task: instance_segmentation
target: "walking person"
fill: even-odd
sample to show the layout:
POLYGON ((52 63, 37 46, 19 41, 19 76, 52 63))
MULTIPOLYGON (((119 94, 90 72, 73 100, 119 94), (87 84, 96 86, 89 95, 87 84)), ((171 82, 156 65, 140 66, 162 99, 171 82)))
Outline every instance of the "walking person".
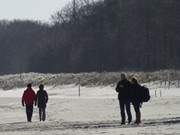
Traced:
POLYGON ((141 91, 140 92, 141 87, 138 82, 137 79, 133 78, 131 80, 132 97, 132 103, 135 111, 136 117, 135 124, 140 124, 141 122, 141 111, 140 110, 142 102, 141 101, 140 97, 141 91))
POLYGON ((29 122, 31 122, 33 113, 33 106, 35 102, 36 96, 36 95, 33 89, 32 88, 32 84, 28 84, 27 87, 27 88, 24 92, 22 98, 22 106, 26 106, 26 110, 27 120, 29 122))
POLYGON ((39 111, 39 117, 40 121, 45 121, 46 117, 46 105, 48 101, 48 95, 46 91, 44 89, 44 85, 41 84, 39 87, 39 89, 36 96, 36 104, 38 105, 39 111))
POLYGON ((128 124, 130 124, 132 120, 131 107, 130 108, 131 97, 130 92, 131 94, 131 85, 129 81, 127 79, 125 74, 121 74, 121 79, 118 83, 116 87, 116 91, 118 94, 119 103, 120 107, 121 117, 121 123, 122 125, 125 124, 126 120, 125 109, 128 117, 128 124))

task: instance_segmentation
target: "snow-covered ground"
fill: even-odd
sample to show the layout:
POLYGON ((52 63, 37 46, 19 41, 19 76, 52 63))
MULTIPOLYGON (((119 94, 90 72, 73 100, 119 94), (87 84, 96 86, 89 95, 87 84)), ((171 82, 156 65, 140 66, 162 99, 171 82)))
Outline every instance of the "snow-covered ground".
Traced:
MULTIPOLYGON (((33 123, 26 123, 25 109, 21 105, 21 96, 24 89, 20 88, 7 91, 0 90, 0 135, 15 135, 13 134, 22 135, 67 135, 134 135, 180 135, 180 88, 161 88, 159 84, 151 83, 153 84, 146 84, 150 89, 151 95, 152 97, 150 102, 143 104, 142 111, 142 124, 138 126, 130 125, 120 126, 120 118, 119 107, 117 98, 117 94, 113 87, 108 86, 104 87, 93 87, 89 88, 85 87, 81 87, 81 97, 78 96, 78 86, 73 85, 55 86, 46 86, 46 89, 49 94, 49 102, 47 108, 47 121, 43 123, 38 121, 38 111, 36 107, 34 108, 33 123)), ((134 119, 134 112, 132 107, 133 117, 134 119)), ((35 86, 35 92, 37 89, 35 86)))

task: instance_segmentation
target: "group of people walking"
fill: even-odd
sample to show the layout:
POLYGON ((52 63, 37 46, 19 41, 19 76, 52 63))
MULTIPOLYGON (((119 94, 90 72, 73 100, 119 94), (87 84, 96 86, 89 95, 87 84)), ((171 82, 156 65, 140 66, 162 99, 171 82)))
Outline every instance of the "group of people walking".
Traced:
POLYGON ((46 91, 45 89, 44 91, 44 85, 39 85, 39 89, 36 95, 35 91, 32 88, 32 84, 28 84, 27 87, 27 88, 24 92, 22 98, 22 106, 25 106, 26 108, 27 121, 30 122, 31 122, 33 113, 33 108, 34 104, 35 106, 37 105, 39 109, 39 117, 40 121, 45 121, 46 117, 46 105, 48 101, 48 95, 46 91))
MULTIPOLYGON (((143 101, 144 101, 147 102, 150 98, 149 91, 147 88, 144 90, 146 93, 141 96, 139 95, 142 93, 141 89, 146 87, 142 87, 135 78, 131 78, 130 82, 128 79, 127 79, 125 74, 121 74, 121 79, 118 83, 116 87, 116 91, 118 94, 119 103, 120 109, 121 119, 121 123, 122 125, 126 123, 126 116, 125 111, 126 111, 128 118, 128 124, 130 124, 132 122, 131 105, 132 102, 136 116, 135 124, 140 124, 141 122, 141 113, 140 109, 143 101), (142 99, 143 96, 143 100, 142 99)), ((31 122, 33 112, 33 108, 34 104, 35 106, 37 105, 39 109, 39 120, 41 121, 45 121, 46 117, 46 105, 48 101, 48 95, 46 91, 45 89, 44 91, 44 85, 39 85, 39 89, 37 93, 37 95, 32 88, 32 84, 28 84, 27 87, 27 88, 24 92, 22 98, 22 105, 26 107, 26 111, 27 119, 28 122, 31 122)))
POLYGON ((141 113, 140 109, 142 102, 139 95, 141 87, 138 83, 138 81, 134 78, 133 77, 130 81, 127 79, 125 74, 121 74, 121 79, 118 83, 116 87, 116 91, 118 94, 119 104, 120 106, 121 122, 122 125, 126 123, 126 120, 125 109, 128 117, 128 123, 129 125, 132 121, 131 107, 131 103, 132 103, 135 111, 136 117, 135 124, 140 124, 141 122, 141 113))

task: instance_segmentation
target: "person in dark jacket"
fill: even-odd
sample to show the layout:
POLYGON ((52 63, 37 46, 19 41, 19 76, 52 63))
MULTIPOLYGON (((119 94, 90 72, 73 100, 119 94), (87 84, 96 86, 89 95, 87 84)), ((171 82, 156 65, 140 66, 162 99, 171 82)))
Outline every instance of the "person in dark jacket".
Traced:
POLYGON ((27 121, 30 122, 31 122, 32 117, 33 113, 33 106, 35 102, 36 96, 36 95, 33 89, 32 88, 32 84, 28 84, 27 87, 27 88, 24 92, 22 98, 22 106, 25 106, 26 104, 26 109, 27 121))
POLYGON ((140 87, 141 87, 138 83, 138 81, 134 78, 132 78, 131 81, 132 95, 132 100, 131 100, 135 111, 136 117, 135 124, 140 124, 141 122, 141 113, 140 109, 141 105, 142 104, 140 100, 140 95, 139 97, 140 93, 140 87))
POLYGON ((125 110, 126 110, 128 118, 128 123, 130 124, 132 120, 131 107, 130 109, 131 95, 130 97, 131 90, 130 92, 131 88, 131 85, 129 81, 127 79, 125 75, 126 74, 121 74, 121 79, 118 83, 116 87, 116 91, 118 94, 119 103, 120 107, 121 117, 121 124, 125 124, 126 119, 125 110))
POLYGON ((44 89, 44 85, 41 84, 39 87, 39 91, 37 92, 36 99, 36 104, 38 105, 39 111, 39 118, 41 122, 42 120, 45 121, 46 117, 46 105, 48 101, 48 95, 46 91, 44 89))

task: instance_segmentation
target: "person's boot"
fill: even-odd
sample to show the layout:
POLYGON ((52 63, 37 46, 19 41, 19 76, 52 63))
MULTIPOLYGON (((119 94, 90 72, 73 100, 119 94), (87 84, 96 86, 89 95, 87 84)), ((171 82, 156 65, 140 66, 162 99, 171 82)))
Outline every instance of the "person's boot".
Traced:
POLYGON ((125 124, 125 120, 126 120, 125 114, 120 114, 122 115, 121 120, 121 125, 124 125, 125 124))
POLYGON ((128 124, 131 124, 131 120, 130 121, 129 119, 128 124))
POLYGON ((138 120, 137 119, 134 123, 138 125, 142 122, 138 120))
POLYGON ((135 124, 140 124, 141 122, 141 113, 140 112, 136 114, 136 119, 135 124))
POLYGON ((128 124, 131 124, 132 120, 132 116, 130 115, 128 119, 128 124))

